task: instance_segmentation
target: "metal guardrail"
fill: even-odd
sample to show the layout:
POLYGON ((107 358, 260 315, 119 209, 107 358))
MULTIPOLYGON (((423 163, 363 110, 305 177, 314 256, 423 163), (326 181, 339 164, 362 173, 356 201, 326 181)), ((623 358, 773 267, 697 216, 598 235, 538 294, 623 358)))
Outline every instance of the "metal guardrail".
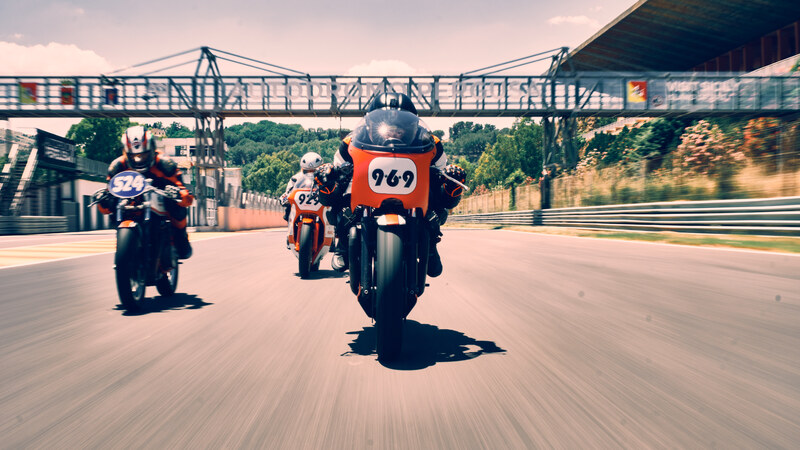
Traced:
POLYGON ((79 156, 76 159, 76 165, 78 172, 89 175, 104 177, 108 174, 108 168, 109 164, 104 162, 98 161, 83 157, 79 156))
POLYGON ((553 226, 598 229, 615 229, 645 231, 662 231, 716 233, 780 235, 800 236, 800 197, 782 197, 766 199, 677 202, 666 202, 586 207, 563 208, 544 210, 455 215, 450 216, 449 223, 474 223, 506 225, 553 226))

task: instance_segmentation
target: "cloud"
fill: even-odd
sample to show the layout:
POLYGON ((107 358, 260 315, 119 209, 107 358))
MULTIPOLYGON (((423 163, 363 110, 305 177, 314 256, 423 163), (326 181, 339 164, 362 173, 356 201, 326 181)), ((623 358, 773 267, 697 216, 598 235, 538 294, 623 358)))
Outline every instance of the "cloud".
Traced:
POLYGON ((587 16, 582 15, 580 16, 556 16, 551 18, 546 21, 552 25, 559 25, 564 24, 581 25, 588 26, 594 28, 599 28, 600 24, 598 20, 587 17, 587 16))
POLYGON ((19 33, 14 33, 11 37, 16 40, 19 40, 23 38, 24 36, 23 34, 19 33))
POLYGON ((354 76, 388 76, 397 75, 401 76, 424 75, 421 71, 415 69, 403 61, 395 60, 372 60, 368 63, 360 64, 352 67, 346 71, 345 75, 354 76))
POLYGON ((91 50, 84 50, 70 44, 63 44, 52 42, 46 45, 25 46, 9 42, 0 41, 0 64, 2 75, 10 76, 31 75, 47 76, 58 75, 95 75, 110 72, 113 68, 109 62, 91 50))

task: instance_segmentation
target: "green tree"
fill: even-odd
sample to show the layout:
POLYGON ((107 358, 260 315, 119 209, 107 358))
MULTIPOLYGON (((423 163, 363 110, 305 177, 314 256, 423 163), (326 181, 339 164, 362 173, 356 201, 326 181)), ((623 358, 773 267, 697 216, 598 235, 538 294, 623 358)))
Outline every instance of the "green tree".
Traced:
POLYGON ((165 133, 167 138, 188 138, 195 137, 195 133, 187 127, 177 122, 173 122, 170 126, 165 129, 165 133))
POLYGON ((521 170, 530 177, 537 179, 542 169, 543 163, 542 149, 543 145, 543 128, 534 122, 529 118, 523 118, 513 124, 511 131, 515 146, 519 154, 519 162, 521 170))
POLYGON ((510 174, 520 168, 520 157, 512 137, 508 135, 499 135, 494 146, 488 146, 479 159, 478 165, 475 171, 475 182, 479 185, 490 186, 496 186, 503 183, 510 174))
POLYGON ((473 162, 477 162, 481 155, 488 145, 494 145, 499 133, 495 126, 488 124, 485 125, 459 121, 449 129, 450 139, 445 145, 445 151, 450 155, 457 156, 464 156, 473 162))
POLYGON ((71 126, 66 137, 75 141, 81 155, 90 159, 109 163, 122 154, 122 145, 120 140, 123 132, 129 127, 136 125, 127 118, 84 118, 77 124, 71 126))
POLYGON ((243 185, 245 189, 261 192, 268 194, 277 195, 283 192, 287 182, 298 169, 299 157, 291 152, 285 150, 271 155, 260 155, 253 164, 247 167, 243 179, 243 185))

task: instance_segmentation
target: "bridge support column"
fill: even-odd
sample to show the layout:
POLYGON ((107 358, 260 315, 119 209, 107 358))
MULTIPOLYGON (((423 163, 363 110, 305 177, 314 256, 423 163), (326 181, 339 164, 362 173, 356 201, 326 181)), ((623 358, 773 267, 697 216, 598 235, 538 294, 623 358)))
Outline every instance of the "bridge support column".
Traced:
POLYGON ((5 134, 4 138, 5 142, 4 147, 2 154, 7 155, 10 153, 11 148, 13 140, 13 135, 11 130, 11 126, 10 119, 5 117, 0 119, 5 123, 4 129, 5 127, 5 134))
POLYGON ((569 116, 554 117, 552 116, 544 116, 542 120, 543 132, 544 136, 543 143, 543 163, 545 166, 549 164, 559 164, 562 169, 572 169, 577 165, 578 159, 578 150, 575 140, 577 126, 577 122, 576 118, 569 116))
POLYGON ((195 158, 194 177, 197 203, 195 219, 195 223, 200 226, 217 226, 217 206, 223 206, 224 192, 224 163, 225 151, 223 118, 216 116, 210 117, 198 115, 195 119, 195 158), (214 194, 210 195, 212 189, 214 194))

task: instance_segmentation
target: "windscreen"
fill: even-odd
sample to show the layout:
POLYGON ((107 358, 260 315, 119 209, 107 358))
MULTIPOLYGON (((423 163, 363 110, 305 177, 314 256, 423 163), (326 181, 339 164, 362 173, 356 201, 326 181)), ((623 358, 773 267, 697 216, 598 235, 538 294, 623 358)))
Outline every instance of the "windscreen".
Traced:
POLYGON ((428 126, 414 114, 406 111, 395 109, 381 109, 369 112, 353 132, 353 142, 357 147, 367 150, 402 152, 424 152, 431 149, 433 142, 428 126))

